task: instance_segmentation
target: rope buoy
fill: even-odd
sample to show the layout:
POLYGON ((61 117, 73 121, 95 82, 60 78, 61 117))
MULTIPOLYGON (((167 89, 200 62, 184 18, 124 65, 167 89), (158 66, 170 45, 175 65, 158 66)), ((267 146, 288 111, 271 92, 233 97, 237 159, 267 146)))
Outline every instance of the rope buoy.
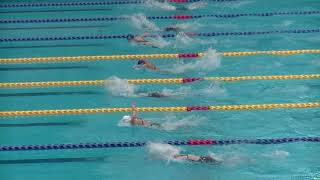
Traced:
MULTIPOLYGON (((267 12, 247 13, 243 13, 221 14, 210 14, 188 15, 180 15, 158 16, 146 16, 147 19, 154 20, 186 20, 190 19, 211 18, 221 18, 228 19, 226 18, 247 17, 260 17, 283 16, 298 16, 313 15, 320 14, 320 11, 293 11, 291 12, 267 12)), ((100 22, 113 21, 130 20, 131 18, 127 16, 101 16, 99 17, 87 17, 65 18, 61 18, 31 19, 4 19, 0 20, 0 24, 10 24, 31 23, 41 24, 52 23, 58 23, 81 22, 100 22)))
MULTIPOLYGON (((149 59, 162 59, 167 58, 165 59, 180 58, 195 58, 202 57, 206 55, 206 53, 182 53, 178 54, 141 54, 119 55, 108 55, 86 56, 76 56, 54 57, 44 57, 22 58, 0 58, 0 64, 7 64, 28 63, 36 63, 69 62, 87 61, 110 60, 126 60, 149 59)), ((296 50, 281 50, 259 51, 254 51, 224 52, 220 52, 221 56, 232 57, 247 56, 270 55, 286 56, 290 55, 305 54, 320 54, 320 49, 298 49, 296 50)))
MULTIPOLYGON (((320 143, 320 137, 290 137, 288 138, 281 138, 259 139, 233 139, 227 140, 205 139, 195 139, 185 140, 163 141, 162 143, 178 146, 183 146, 181 145, 188 146, 221 145, 244 144, 270 145, 273 144, 284 144, 298 142, 307 142, 320 143)), ((25 151, 46 150, 53 150, 74 149, 72 150, 79 149, 86 149, 109 148, 117 148, 140 147, 147 145, 147 142, 138 141, 140 142, 114 142, 92 143, 66 144, 54 144, 32 145, 0 145, 0 151, 25 151)))
MULTIPOLYGON (((215 77, 193 78, 175 78, 153 79, 129 79, 127 83, 138 84, 176 84, 189 83, 197 81, 240 81, 264 80, 284 80, 307 79, 320 79, 320 74, 305 74, 303 75, 285 75, 263 76, 249 76, 227 77, 215 77)), ((85 81, 58 81, 36 82, 18 82, 4 83, 0 83, 0 88, 22 88, 43 87, 51 87, 74 86, 102 86, 109 82, 106 80, 87 80, 85 81)))
MULTIPOLYGON (((301 108, 309 108, 320 107, 320 102, 309 102, 307 103, 299 103, 277 104, 271 104, 237 105, 232 105, 210 106, 191 106, 169 107, 140 107, 136 108, 136 112, 181 112, 202 111, 218 111, 225 110, 223 111, 248 110, 274 109, 282 108, 280 109, 301 108)), ((56 115, 86 114, 107 113, 125 113, 132 112, 132 108, 93 108, 89 109, 69 109, 47 110, 41 110, 19 111, 0 111, 0 117, 7 117, 28 116, 33 116, 56 115)))
MULTIPOLYGON (((131 34, 112 35, 108 35, 84 36, 51 36, 47 37, 43 36, 39 37, 28 37, 6 38, 0 38, 0 42, 20 42, 41 41, 73 41, 78 40, 76 41, 83 40, 96 40, 117 39, 127 39, 128 36, 135 36, 138 34, 133 34, 129 33, 131 34)), ((260 31, 256 31, 222 32, 190 32, 184 33, 190 37, 208 37, 229 36, 243 36, 262 35, 290 33, 296 34, 300 34, 319 33, 320 29, 316 28, 317 29, 300 29, 280 30, 260 31)), ((173 38, 177 36, 176 34, 161 34, 160 36, 163 38, 173 38)), ((151 35, 151 37, 155 36, 156 35, 151 35)))

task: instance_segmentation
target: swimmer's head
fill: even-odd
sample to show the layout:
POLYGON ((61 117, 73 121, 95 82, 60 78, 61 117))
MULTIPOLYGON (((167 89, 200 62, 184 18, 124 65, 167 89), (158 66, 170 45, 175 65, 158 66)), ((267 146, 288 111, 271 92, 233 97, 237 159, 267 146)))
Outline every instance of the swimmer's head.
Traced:
POLYGON ((130 123, 131 121, 131 116, 125 115, 127 116, 123 116, 122 121, 125 123, 130 123))
POLYGON ((145 61, 143 60, 139 60, 137 63, 137 65, 144 65, 145 63, 145 61))
POLYGON ((134 35, 130 34, 127 36, 127 40, 130 41, 134 39, 134 35))

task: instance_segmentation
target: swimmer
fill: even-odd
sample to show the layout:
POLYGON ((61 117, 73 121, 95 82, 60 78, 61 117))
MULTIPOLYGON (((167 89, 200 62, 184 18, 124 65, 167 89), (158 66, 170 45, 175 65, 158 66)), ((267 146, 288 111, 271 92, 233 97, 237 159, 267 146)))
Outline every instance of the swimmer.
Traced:
POLYGON ((132 107, 132 112, 131 116, 124 116, 124 122, 129 123, 131 123, 131 125, 141 126, 145 127, 156 128, 160 128, 161 126, 162 125, 158 123, 154 123, 143 119, 138 117, 137 115, 136 108, 135 104, 133 102, 132 107))
POLYGON ((149 41, 145 39, 146 37, 150 35, 149 33, 145 33, 141 35, 137 35, 135 36, 131 34, 130 33, 127 37, 127 40, 130 42, 132 42, 136 44, 146 45, 151 46, 157 48, 159 47, 156 44, 149 41))
POLYGON ((144 68, 154 71, 167 74, 171 73, 171 72, 167 70, 159 69, 153 64, 147 60, 143 59, 139 59, 136 65, 133 66, 133 68, 137 70, 140 69, 144 69, 144 68))
POLYGON ((169 97, 163 94, 158 92, 154 92, 152 93, 139 93, 138 96, 151 97, 158 98, 160 98, 169 97))
POLYGON ((153 64, 147 60, 143 59, 139 59, 137 63, 138 64, 133 67, 136 69, 141 69, 145 68, 151 70, 157 70, 157 67, 153 64))
POLYGON ((177 154, 173 156, 176 159, 184 159, 194 162, 207 163, 214 164, 221 163, 221 160, 213 158, 214 157, 208 156, 199 156, 191 154, 177 154))
POLYGON ((180 32, 181 30, 178 26, 174 25, 173 25, 166 27, 164 30, 164 31, 169 32, 171 31, 176 32, 180 32))

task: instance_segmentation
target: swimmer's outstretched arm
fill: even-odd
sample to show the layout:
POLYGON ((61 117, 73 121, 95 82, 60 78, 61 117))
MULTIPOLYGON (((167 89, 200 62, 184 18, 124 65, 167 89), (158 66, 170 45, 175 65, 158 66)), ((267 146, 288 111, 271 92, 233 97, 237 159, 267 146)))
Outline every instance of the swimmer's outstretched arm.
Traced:
POLYGON ((132 114, 131 118, 134 119, 136 119, 137 118, 136 105, 133 101, 132 106, 132 114))

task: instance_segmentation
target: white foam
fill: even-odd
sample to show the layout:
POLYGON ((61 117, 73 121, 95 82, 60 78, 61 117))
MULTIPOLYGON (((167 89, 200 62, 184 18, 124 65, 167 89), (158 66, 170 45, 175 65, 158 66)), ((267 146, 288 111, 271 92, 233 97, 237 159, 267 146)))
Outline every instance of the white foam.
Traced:
POLYGON ((177 147, 167 144, 150 142, 146 147, 147 149, 148 154, 151 159, 156 159, 165 160, 169 162, 172 161, 176 161, 181 162, 181 159, 178 159, 174 158, 174 155, 180 154, 181 150, 181 148, 177 147))
POLYGON ((181 118, 178 117, 173 115, 170 115, 165 117, 165 122, 161 124, 161 129, 168 131, 176 130, 177 129, 183 127, 197 126, 200 122, 205 120, 205 118, 203 117, 196 116, 194 115, 188 116, 181 118))
POLYGON ((219 155, 210 151, 208 153, 211 158, 212 158, 219 163, 223 162, 224 160, 223 159, 223 155, 219 155))
POLYGON ((150 7, 160 9, 158 8, 165 10, 176 10, 176 7, 171 5, 167 2, 160 2, 153 0, 147 0, 146 3, 147 6, 150 7))
POLYGON ((113 77, 110 77, 106 80, 105 87, 109 94, 113 95, 114 96, 135 96, 135 91, 136 87, 132 84, 129 84, 127 80, 125 79, 121 79, 115 76, 111 76, 113 77))
POLYGON ((217 97, 226 97, 228 95, 226 89, 221 86, 220 82, 215 82, 211 83, 208 87, 201 89, 197 90, 197 94, 200 95, 212 96, 217 97))
POLYGON ((187 23, 183 23, 174 25, 174 26, 183 31, 187 30, 188 31, 195 31, 204 26, 204 25, 201 24, 196 22, 191 22, 187 23))
POLYGON ((161 93, 166 96, 184 96, 189 94, 192 93, 192 87, 188 86, 182 86, 184 87, 180 87, 176 89, 172 89, 164 88, 161 93))
POLYGON ((263 154, 264 157, 275 158, 285 158, 289 156, 290 154, 289 152, 281 150, 277 150, 263 154))
POLYGON ((221 62, 220 59, 220 54, 216 52, 217 51, 210 48, 206 53, 206 56, 193 60, 195 61, 191 63, 187 63, 179 62, 178 63, 173 65, 173 66, 169 71, 173 73, 183 73, 189 71, 210 71, 214 70, 219 67, 220 67, 221 62))
POLYGON ((163 48, 171 44, 170 43, 170 42, 165 41, 162 37, 158 36, 154 37, 156 38, 149 39, 149 42, 153 44, 154 46, 159 48, 163 48))
POLYGON ((138 13, 140 14, 135 14, 131 16, 130 15, 132 23, 134 27, 140 30, 147 30, 156 31, 160 31, 160 28, 156 26, 153 22, 149 21, 144 14, 138 13))
POLYGON ((206 2, 204 2, 198 1, 200 2, 196 2, 192 3, 186 7, 190 10, 193 10, 205 7, 208 5, 206 2))

